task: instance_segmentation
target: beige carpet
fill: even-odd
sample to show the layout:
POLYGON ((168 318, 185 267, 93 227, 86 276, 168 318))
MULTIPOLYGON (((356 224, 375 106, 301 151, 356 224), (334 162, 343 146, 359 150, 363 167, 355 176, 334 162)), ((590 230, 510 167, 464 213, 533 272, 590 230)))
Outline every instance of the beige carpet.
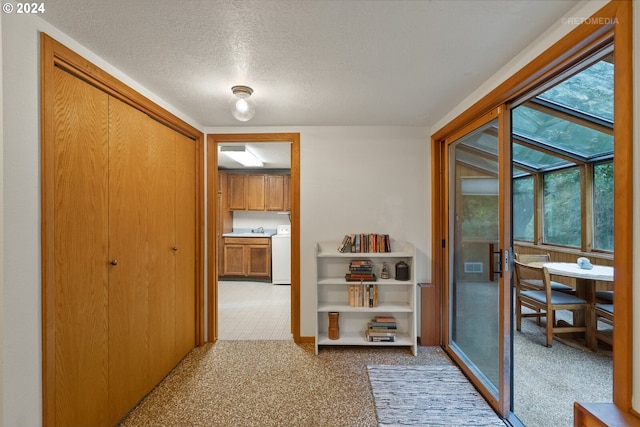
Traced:
MULTIPOLYGON (((533 318, 523 319, 521 332, 514 331, 514 409, 517 416, 529 427, 573 427, 573 405, 574 401, 593 402, 610 402, 612 398, 612 362, 611 351, 602 348, 595 353, 567 340, 555 340, 551 348, 546 348, 545 328, 537 325, 533 318)), ((559 312, 557 317, 571 320, 571 314, 559 312)))
POLYGON ((439 347, 420 347, 416 358, 405 348, 333 347, 323 348, 317 357, 314 353, 314 346, 310 344, 297 345, 291 341, 220 341, 193 350, 173 372, 136 408, 121 423, 122 427, 143 426, 236 426, 241 427, 298 426, 357 427, 378 425, 366 365, 451 365, 450 360, 439 347))

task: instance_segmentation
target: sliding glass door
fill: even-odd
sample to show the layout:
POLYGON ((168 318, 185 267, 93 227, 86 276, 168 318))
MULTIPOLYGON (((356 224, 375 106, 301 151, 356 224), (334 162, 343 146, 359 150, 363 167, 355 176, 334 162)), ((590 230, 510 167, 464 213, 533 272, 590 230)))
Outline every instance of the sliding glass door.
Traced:
POLYGON ((503 144, 501 132, 503 122, 500 112, 496 110, 477 123, 464 130, 447 142, 448 190, 447 194, 448 214, 448 338, 446 344, 476 385, 499 413, 506 415, 509 406, 510 332, 510 240, 510 144, 503 144))

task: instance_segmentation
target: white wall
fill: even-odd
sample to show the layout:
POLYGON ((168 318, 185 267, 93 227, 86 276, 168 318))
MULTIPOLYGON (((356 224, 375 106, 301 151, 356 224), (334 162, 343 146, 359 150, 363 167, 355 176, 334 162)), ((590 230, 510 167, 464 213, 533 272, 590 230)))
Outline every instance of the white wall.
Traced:
MULTIPOLYGON (((543 34, 530 46, 506 65, 490 79, 440 120, 432 126, 433 132, 437 131, 472 105, 536 57, 571 31, 579 24, 580 19, 562 19, 543 34)), ((634 64, 634 123, 634 165, 640 165, 640 119, 640 75, 638 71, 640 54, 640 4, 634 2, 634 46, 633 50, 634 64)), ((632 405, 635 411, 640 412, 640 316, 635 316, 632 321, 633 325, 633 356, 632 360, 633 370, 633 400, 632 405)), ((601 0, 589 0, 581 3, 568 13, 564 18, 588 18, 609 2, 601 0)), ((637 213, 633 215, 634 221, 633 239, 634 265, 640 265, 640 217, 637 213)), ((640 274, 634 274, 632 286, 633 292, 633 313, 640 313, 640 274)), ((634 171, 634 212, 640 212, 640 167, 635 166, 634 171)))
POLYGON ((73 50, 184 120, 197 127, 194 122, 107 63, 34 15, 2 14, 2 53, 4 125, 2 129, 4 142, 3 173, 4 247, 11 250, 4 250, 4 291, 0 313, 3 317, 0 323, 2 369, 3 409, 0 413, 0 424, 13 427, 31 427, 41 425, 42 414, 41 291, 40 235, 40 174, 39 31, 44 31, 73 50))
MULTIPOLYGON (((4 400, 3 391, 3 341, 3 334, 4 328, 3 324, 4 288, 4 237, 3 233, 4 227, 4 221, 3 216, 4 206, 3 187, 4 189, 3 176, 3 153, 4 149, 3 142, 3 132, 0 132, 0 414, 3 414, 3 404, 4 400)), ((0 60, 0 129, 3 129, 3 87, 2 83, 3 79, 2 65, 0 60)), ((0 59, 2 59, 2 21, 0 18, 0 59)), ((0 416, 0 427, 4 427, 3 417, 0 416)))
POLYGON ((315 336, 315 270, 314 245, 316 241, 341 240, 344 234, 366 232, 388 233, 392 239, 411 241, 417 249, 416 274, 419 282, 431 281, 431 227, 430 148, 427 128, 415 127, 248 127, 207 128, 206 133, 300 132, 300 168, 301 336, 315 336))

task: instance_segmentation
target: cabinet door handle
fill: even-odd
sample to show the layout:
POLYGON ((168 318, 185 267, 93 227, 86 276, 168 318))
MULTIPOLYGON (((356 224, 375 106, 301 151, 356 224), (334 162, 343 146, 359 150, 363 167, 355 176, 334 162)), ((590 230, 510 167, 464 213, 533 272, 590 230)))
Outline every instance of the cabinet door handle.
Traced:
POLYGON ((118 260, 116 259, 113 260, 109 263, 114 266, 118 265, 118 260))

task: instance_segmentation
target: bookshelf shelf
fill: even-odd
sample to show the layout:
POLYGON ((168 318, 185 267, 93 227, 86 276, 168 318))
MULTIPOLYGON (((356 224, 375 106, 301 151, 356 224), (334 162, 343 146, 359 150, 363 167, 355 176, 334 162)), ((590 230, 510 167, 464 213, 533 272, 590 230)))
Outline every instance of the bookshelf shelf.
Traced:
POLYGON ((411 243, 391 241, 392 252, 354 253, 342 253, 338 251, 339 242, 317 242, 316 248, 317 285, 316 290, 316 325, 315 350, 317 354, 322 346, 351 346, 410 347, 413 354, 417 354, 416 289, 415 268, 415 248, 411 243), (366 303, 361 306, 354 306, 349 297, 349 288, 362 283, 357 281, 347 281, 344 275, 350 271, 350 265, 353 260, 370 260, 375 274, 379 278, 375 281, 363 281, 364 289, 377 289, 377 307, 366 303), (397 327, 397 334, 393 342, 370 342, 367 338, 366 333, 369 323, 377 316, 394 316, 397 327), (333 340, 328 338, 329 312, 339 312, 340 338, 333 340), (394 279, 395 263, 403 261, 409 265, 409 280, 398 280, 394 279), (383 263, 387 264, 392 277, 388 279, 379 279, 383 263))

